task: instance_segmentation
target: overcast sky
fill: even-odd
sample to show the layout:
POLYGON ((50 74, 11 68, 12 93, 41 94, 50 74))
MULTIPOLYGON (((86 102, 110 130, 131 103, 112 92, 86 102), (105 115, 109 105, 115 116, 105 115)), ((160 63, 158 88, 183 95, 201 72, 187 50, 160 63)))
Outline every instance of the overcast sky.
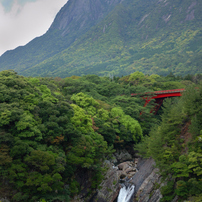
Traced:
POLYGON ((47 31, 54 19, 54 18, 60 9, 68 0, 0 0, 0 55, 4 53, 6 50, 10 50, 16 48, 17 46, 24 45, 30 41, 34 38, 42 35, 47 31))

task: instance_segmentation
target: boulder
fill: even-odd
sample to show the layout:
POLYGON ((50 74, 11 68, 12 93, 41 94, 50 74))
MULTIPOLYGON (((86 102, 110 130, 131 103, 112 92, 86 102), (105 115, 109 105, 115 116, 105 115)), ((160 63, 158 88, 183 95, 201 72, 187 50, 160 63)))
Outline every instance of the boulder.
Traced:
POLYGON ((115 158, 116 156, 117 161, 122 162, 129 160, 132 160, 133 159, 131 155, 132 154, 129 154, 127 150, 118 150, 118 151, 114 153, 115 158))
POLYGON ((136 172, 136 168, 134 167, 129 167, 129 169, 128 167, 125 171, 127 175, 128 173, 134 171, 132 172, 136 172))
POLYGON ((127 176, 128 178, 132 178, 136 173, 137 172, 130 172, 127 176))
POLYGON ((124 171, 131 166, 129 164, 128 162, 124 162, 118 165, 119 170, 123 170, 124 171))

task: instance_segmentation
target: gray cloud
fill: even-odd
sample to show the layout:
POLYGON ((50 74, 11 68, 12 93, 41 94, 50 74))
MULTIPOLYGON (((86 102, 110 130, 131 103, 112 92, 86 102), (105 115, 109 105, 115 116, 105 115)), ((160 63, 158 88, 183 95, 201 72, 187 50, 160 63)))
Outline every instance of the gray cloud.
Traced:
MULTIPOLYGON (((7 12, 11 11, 12 7, 14 6, 15 0, 0 0, 0 2, 3 6, 4 7, 4 11, 7 12)), ((23 6, 28 2, 34 2, 38 0, 18 0, 16 1, 18 5, 23 6)))
POLYGON ((0 57, 6 50, 10 50, 15 48, 18 46, 24 45, 34 38, 43 34, 47 31, 51 24, 55 16, 59 10, 68 0, 0 0, 0 57), (4 1, 9 3, 5 4, 7 9, 11 6, 11 10, 9 12, 5 12, 5 6, 1 3, 4 1))
POLYGON ((12 7, 14 1, 12 0, 0 0, 0 1, 4 8, 6 12, 10 11, 12 7))

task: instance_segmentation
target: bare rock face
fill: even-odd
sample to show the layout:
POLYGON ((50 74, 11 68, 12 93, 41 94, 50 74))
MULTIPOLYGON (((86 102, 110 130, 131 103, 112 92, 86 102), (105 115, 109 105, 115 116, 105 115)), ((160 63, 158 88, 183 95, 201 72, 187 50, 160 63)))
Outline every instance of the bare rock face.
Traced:
POLYGON ((66 35, 71 32, 74 31, 84 30, 94 25, 104 17, 115 5, 120 3, 122 1, 120 0, 110 0, 112 1, 106 0, 69 0, 67 4, 63 7, 56 17, 56 18, 50 28, 50 30, 54 29, 58 29, 62 31, 62 36, 66 35))
MULTIPOLYGON (((89 176, 86 175, 85 179, 82 179, 82 183, 85 187, 76 199, 75 202, 82 202, 86 201, 93 202, 113 202, 118 197, 121 187, 119 182, 123 183, 127 183, 134 184, 135 186, 134 194, 134 198, 133 198, 135 202, 159 202, 162 197, 160 189, 166 183, 162 183, 160 174, 158 173, 159 169, 155 168, 155 163, 152 158, 146 159, 136 158, 131 161, 126 161, 121 163, 116 166, 110 161, 108 160, 105 161, 104 166, 107 170, 105 174, 104 173, 105 178, 100 185, 98 189, 94 192, 93 196, 86 198, 87 192, 90 188, 90 184, 87 179, 89 176)), ((175 198, 172 202, 176 202, 179 198, 175 198)), ((83 173, 80 175, 83 176, 83 173)))
POLYGON ((138 202, 155 201, 159 201, 162 197, 161 193, 160 192, 159 188, 155 190, 156 187, 154 187, 156 183, 156 185, 160 183, 160 179, 161 179, 159 174, 157 174, 158 170, 156 167, 151 173, 144 181, 141 186, 138 190, 136 197, 139 198, 138 202))
POLYGON ((121 188, 120 184, 119 183, 120 179, 131 178, 135 173, 136 172, 137 160, 133 161, 132 160, 132 156, 125 150, 120 150, 122 151, 117 151, 114 155, 114 156, 113 160, 106 160, 103 165, 107 171, 104 175, 104 177, 105 177, 97 190, 95 190, 89 197, 89 190, 91 190, 91 183, 90 178, 91 180, 92 173, 87 170, 89 169, 83 169, 75 175, 75 178, 82 188, 80 192, 77 196, 76 195, 72 201, 73 202, 88 202, 86 201, 93 202, 113 202, 116 198, 118 195, 121 188), (132 161, 127 161, 122 163, 120 163, 117 167, 113 164, 119 161, 130 160, 132 161))
POLYGON ((119 180, 121 175, 121 172, 118 172, 118 168, 114 166, 114 164, 108 161, 106 161, 105 165, 108 169, 107 174, 106 172, 105 178, 101 184, 100 185, 101 187, 102 188, 97 191, 97 195, 93 198, 95 199, 91 199, 91 201, 106 202, 113 202, 118 195, 120 188, 121 188, 119 184, 119 180))
POLYGON ((143 183, 147 177, 151 174, 154 169, 155 162, 154 161, 151 157, 150 159, 139 159, 137 166, 138 171, 136 175, 133 178, 133 182, 135 185, 135 192, 137 193, 143 183))
MULTIPOLYGON (((134 200, 132 201, 139 202, 159 202, 162 197, 161 191, 160 191, 162 186, 166 185, 166 182, 161 183, 161 177, 159 173, 159 169, 155 167, 155 163, 153 159, 152 158, 146 159, 137 158, 132 161, 128 161, 120 163, 117 167, 116 174, 114 173, 115 176, 123 182, 128 183, 135 185, 134 196, 134 200)), ((108 200, 98 200, 98 202, 108 202, 108 201, 112 202, 119 193, 118 192, 120 188, 117 184, 117 187, 116 194, 112 195, 114 196, 108 200)), ((177 195, 173 200, 172 202, 176 202, 178 199, 177 195)), ((103 185, 108 187, 108 184, 103 185)), ((103 193, 106 194, 108 193, 103 193)))
POLYGON ((119 193, 121 187, 119 184, 119 182, 120 180, 125 181, 125 179, 129 179, 133 176, 134 176, 137 171, 136 167, 137 165, 137 159, 134 160, 136 161, 127 161, 119 164, 117 167, 112 163, 108 161, 106 161, 106 164, 108 168, 108 170, 103 181, 100 185, 102 188, 99 190, 98 191, 97 195, 92 199, 90 200, 93 202, 95 201, 100 202, 112 202, 115 200, 119 193))
POLYGON ((157 173, 159 172, 158 168, 155 168, 155 163, 153 159, 151 158, 148 159, 139 159, 139 161, 137 167, 138 170, 132 179, 132 181, 135 186, 135 196, 134 200, 137 202, 159 202, 162 197, 162 195, 160 191, 160 188, 166 184, 161 182, 161 176, 157 173))
POLYGON ((79 183, 82 188, 79 194, 70 201, 75 202, 113 202, 118 195, 121 187, 120 188, 119 182, 121 174, 122 173, 118 171, 118 167, 114 166, 114 164, 108 160, 106 160, 103 165, 107 171, 104 175, 104 177, 105 177, 97 190, 94 190, 89 196, 89 191, 93 191, 91 189, 91 181, 92 173, 88 172, 88 170, 86 169, 81 170, 80 173, 76 174, 76 179, 79 183))

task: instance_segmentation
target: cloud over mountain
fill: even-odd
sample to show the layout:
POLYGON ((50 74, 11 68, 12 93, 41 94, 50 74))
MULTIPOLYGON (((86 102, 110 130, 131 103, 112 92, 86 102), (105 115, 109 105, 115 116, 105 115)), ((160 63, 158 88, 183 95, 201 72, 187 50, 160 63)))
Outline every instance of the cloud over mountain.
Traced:
POLYGON ((0 55, 7 50, 12 49, 20 45, 24 45, 37 36, 44 34, 50 26, 55 16, 59 10, 68 0, 8 0, 0 0, 0 31, 1 29, 0 38, 0 55))
POLYGON ((7 12, 11 11, 14 5, 16 4, 20 6, 24 6, 26 3, 31 2, 35 2, 39 0, 0 0, 0 2, 4 8, 5 11, 7 12))

